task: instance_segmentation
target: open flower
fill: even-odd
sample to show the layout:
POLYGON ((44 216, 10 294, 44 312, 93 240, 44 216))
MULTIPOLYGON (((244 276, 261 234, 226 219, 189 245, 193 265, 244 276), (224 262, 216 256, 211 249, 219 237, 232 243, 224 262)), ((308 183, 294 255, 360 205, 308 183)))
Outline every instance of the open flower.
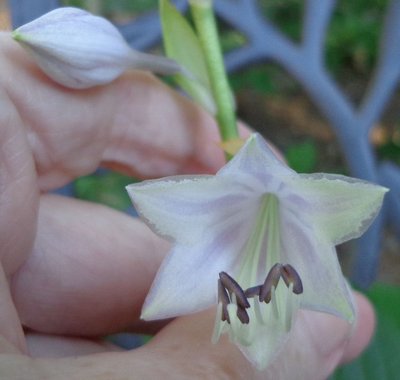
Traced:
POLYGON ((142 310, 142 319, 160 319, 195 312, 218 303, 213 341, 217 341, 221 333, 227 332, 242 351, 258 368, 264 368, 279 350, 287 336, 298 307, 331 313, 352 322, 355 316, 352 300, 338 262, 334 245, 362 235, 379 211, 386 189, 363 181, 338 175, 320 174, 297 174, 278 159, 259 135, 254 134, 233 159, 214 176, 180 176, 148 181, 128 186, 128 191, 140 215, 155 232, 173 241, 174 247, 161 266, 142 310))
POLYGON ((143 53, 131 49, 116 27, 107 20, 80 9, 71 7, 63 7, 54 10, 20 27, 13 32, 13 38, 19 42, 30 51, 43 71, 55 81, 67 87, 79 89, 86 88, 111 82, 127 69, 139 69, 153 71, 160 74, 174 74, 180 71, 179 65, 174 61, 166 58, 143 53))

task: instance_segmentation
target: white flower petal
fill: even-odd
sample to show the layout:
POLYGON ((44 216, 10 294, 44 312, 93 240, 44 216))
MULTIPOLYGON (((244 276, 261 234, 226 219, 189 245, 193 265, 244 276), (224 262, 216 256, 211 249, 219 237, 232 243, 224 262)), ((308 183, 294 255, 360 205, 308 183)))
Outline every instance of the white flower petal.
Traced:
POLYGON ((216 303, 217 282, 221 271, 234 272, 240 261, 240 254, 248 235, 248 230, 239 223, 226 226, 224 232, 219 226, 217 234, 212 234, 207 238, 192 245, 186 245, 180 244, 175 246, 163 262, 157 274, 142 310, 142 319, 161 319, 200 311, 216 303))
POLYGON ((257 369, 262 370, 266 368, 280 352, 289 335, 287 332, 283 331, 280 326, 269 323, 265 325, 258 325, 251 344, 247 346, 238 344, 239 348, 244 355, 257 369))
POLYGON ((354 309, 351 298, 342 273, 334 246, 319 237, 320 232, 304 221, 298 219, 290 213, 283 210, 282 214, 282 234, 281 238, 282 250, 282 257, 297 270, 303 284, 303 293, 301 296, 301 307, 314 310, 330 313, 352 322, 354 318, 354 309))
POLYGON ((342 176, 322 175, 298 175, 277 159, 259 135, 253 135, 233 159, 214 176, 178 177, 146 182, 128 187, 132 199, 147 223, 158 233, 176 241, 170 256, 164 261, 144 306, 143 317, 147 319, 165 318, 197 311, 207 307, 216 300, 218 272, 224 271, 230 273, 244 289, 260 290, 260 283, 272 299, 268 304, 253 298, 248 309, 249 323, 243 323, 243 315, 237 317, 236 291, 226 299, 219 300, 228 310, 230 323, 217 320, 214 340, 218 339, 220 333, 227 332, 249 360, 262 370, 280 350, 299 307, 330 313, 352 322, 354 318, 353 300, 342 274, 334 247, 336 243, 358 236, 365 230, 378 211, 386 189, 342 176), (273 277, 267 276, 276 263, 287 264, 301 277, 303 292, 294 274, 292 283, 287 272, 278 272, 285 277, 274 288, 273 277))
POLYGON ((137 210, 146 222, 155 232, 168 239, 178 241, 182 244, 190 244, 217 234, 216 226, 221 226, 233 219, 239 220, 244 224, 250 223, 256 204, 254 204, 254 196, 249 196, 252 190, 241 184, 236 184, 227 179, 222 179, 214 176, 201 175, 197 176, 177 176, 162 180, 151 180, 127 186, 127 190, 137 210))
POLYGON ((276 176, 282 179, 286 176, 298 175, 280 160, 259 134, 255 133, 249 138, 240 150, 217 174, 217 176, 235 177, 239 175, 253 176, 259 180, 262 184, 267 184, 270 177, 276 176))
POLYGON ((388 190, 383 187, 352 178, 338 175, 320 174, 313 174, 309 175, 299 175, 292 185, 297 194, 308 200, 307 212, 313 220, 315 225, 321 228, 321 233, 326 234, 326 239, 336 245, 348 240, 358 237, 364 233, 378 213, 381 207, 384 195, 388 190))

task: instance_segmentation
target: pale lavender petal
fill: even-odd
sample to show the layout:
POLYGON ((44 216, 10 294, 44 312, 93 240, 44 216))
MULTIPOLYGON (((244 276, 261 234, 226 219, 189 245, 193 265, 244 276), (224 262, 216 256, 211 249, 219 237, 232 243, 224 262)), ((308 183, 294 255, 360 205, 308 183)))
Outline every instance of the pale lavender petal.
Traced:
POLYGON ((234 221, 240 221, 243 226, 251 224, 257 205, 257 198, 253 195, 253 190, 240 183, 233 183, 228 179, 223 179, 213 176, 202 175, 200 176, 180 176, 157 180, 146 181, 128 186, 127 190, 137 210, 146 222, 154 231, 162 236, 186 245, 203 240, 218 234, 219 230, 218 226, 223 226, 234 221))
POLYGON ((282 209, 281 216, 281 236, 282 256, 283 260, 292 265, 300 275, 303 285, 303 293, 301 296, 301 302, 302 308, 310 309, 325 312, 336 315, 352 322, 354 318, 354 307, 349 292, 342 274, 334 246, 321 237, 319 231, 314 229, 314 226, 307 223, 307 221, 299 219, 289 211, 282 209))
POLYGON ((269 186, 269 192, 276 193, 279 189, 281 181, 287 176, 290 177, 298 174, 293 171, 279 159, 265 141, 259 134, 256 133, 251 136, 240 150, 216 175, 225 177, 240 178, 242 177, 247 183, 252 177, 264 186, 269 186), (277 182, 273 185, 271 181, 277 182), (280 180, 278 182, 276 178, 280 180))
POLYGON ((331 242, 336 245, 348 240, 361 236, 371 224, 381 207, 384 195, 389 190, 377 185, 356 179, 339 175, 321 174, 313 174, 309 175, 300 175, 293 181, 292 186, 298 195, 308 201, 307 210, 303 210, 305 216, 308 215, 313 221, 315 226, 321 230, 321 234, 325 234, 326 240, 331 242))
POLYGON ((180 244, 175 246, 163 262, 157 274, 142 310, 142 319, 161 319, 196 312, 216 304, 217 284, 219 272, 224 271, 232 274, 236 272, 241 260, 241 254, 247 240, 249 232, 249 227, 241 224, 241 221, 236 219, 215 227, 217 234, 210 233, 202 240, 193 245, 180 244))

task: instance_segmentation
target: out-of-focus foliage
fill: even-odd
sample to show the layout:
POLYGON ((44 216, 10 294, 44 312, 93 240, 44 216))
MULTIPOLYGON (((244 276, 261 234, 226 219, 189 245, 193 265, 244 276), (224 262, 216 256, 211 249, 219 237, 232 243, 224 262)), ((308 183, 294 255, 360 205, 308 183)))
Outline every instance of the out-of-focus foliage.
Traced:
POLYGON ((362 73, 370 72, 373 68, 376 62, 378 50, 380 32, 383 24, 383 19, 384 13, 389 3, 389 0, 340 0, 333 15, 326 44, 327 58, 328 66, 334 70, 339 70, 346 66, 357 72, 362 73))
POLYGON ((124 188, 135 181, 132 177, 126 176, 114 172, 108 171, 107 172, 99 173, 82 177, 78 179, 74 182, 74 193, 77 198, 99 203, 121 210, 127 209, 132 204, 124 188))
POLYGON ((301 37, 303 6, 304 1, 292 0, 259 0, 259 5, 261 10, 266 17, 284 33, 294 41, 300 41, 301 37))
POLYGON ((234 91, 238 91, 243 88, 252 90, 257 92, 261 94, 272 94, 281 92, 281 88, 278 78, 282 78, 278 71, 274 67, 267 65, 262 65, 260 66, 256 66, 250 69, 247 69, 239 73, 234 74, 230 76, 230 80, 232 87, 234 91))
POLYGON ((378 148, 378 154, 384 159, 391 160, 399 165, 400 165, 400 127, 398 124, 397 127, 387 141, 378 148))
MULTIPOLYGON (((372 70, 376 57, 378 49, 379 36, 381 29, 383 16, 389 2, 388 0, 338 0, 331 21, 326 42, 326 55, 328 67, 336 71, 341 69, 345 66, 361 73, 372 70)), ((264 14, 289 37, 295 41, 301 41, 302 17, 304 1, 292 0, 260 0, 259 4, 264 14)))
POLYGON ((310 173, 314 172, 317 164, 317 160, 318 154, 317 147, 315 143, 312 139, 307 139, 309 140, 303 142, 291 145, 286 149, 285 156, 289 166, 293 169, 299 173, 310 173))
MULTIPOLYGON (((329 69, 340 79, 342 72, 346 72, 346 76, 351 75, 371 75, 377 60, 378 48, 384 13, 389 2, 388 0, 341 0, 338 1, 332 16, 326 40, 325 51, 326 62, 329 69)), ((265 16, 288 37, 294 41, 301 41, 302 25, 303 2, 295 0, 260 0, 259 4, 265 16)), ((258 70, 255 74, 250 67, 239 74, 233 74, 236 88, 239 81, 234 78, 238 75, 243 77, 243 87, 256 83, 252 78, 257 75, 261 80, 255 88, 259 91, 271 94, 271 81, 264 78, 270 74, 266 64, 264 74, 258 70)), ((232 44, 232 39, 238 44, 239 39, 233 39, 234 32, 228 32, 223 29, 222 43, 226 51, 238 45, 232 44)))
POLYGON ((70 6, 73 6, 86 9, 96 13, 104 15, 111 18, 118 16, 124 15, 124 18, 131 16, 133 17, 135 14, 151 10, 157 8, 158 0, 114 0, 110 1, 104 0, 64 0, 63 4, 70 6))

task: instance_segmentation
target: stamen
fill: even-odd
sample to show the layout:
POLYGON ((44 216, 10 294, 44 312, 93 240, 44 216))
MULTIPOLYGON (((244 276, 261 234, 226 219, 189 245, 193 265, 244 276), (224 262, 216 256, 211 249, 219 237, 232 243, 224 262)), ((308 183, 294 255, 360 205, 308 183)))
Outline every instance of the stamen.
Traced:
POLYGON ((279 263, 276 263, 271 269, 268 274, 264 282, 264 283, 261 287, 259 298, 260 302, 264 302, 269 303, 271 300, 271 291, 272 287, 276 288, 280 278, 283 266, 279 263))
POLYGON ((248 313, 247 313, 246 309, 245 309, 238 305, 237 310, 237 316, 240 321, 244 324, 248 324, 250 320, 249 317, 248 313))
POLYGON ((230 323, 229 315, 227 311, 227 306, 229 305, 222 304, 222 315, 221 320, 224 321, 228 321, 226 322, 230 323))
POLYGON ((289 331, 291 327, 293 316, 293 311, 294 313, 293 307, 294 302, 293 298, 295 297, 293 293, 294 293, 293 288, 293 283, 289 283, 291 284, 288 286, 288 290, 286 293, 286 299, 285 320, 285 325, 286 331, 289 331))
POLYGON ((272 286, 271 291, 271 302, 273 313, 273 315, 275 319, 279 319, 280 314, 278 306, 278 301, 276 298, 276 290, 275 286, 272 286))
POLYGON ((260 295, 261 287, 259 284, 258 286, 254 286, 249 288, 244 291, 246 297, 249 298, 256 297, 260 295))
POLYGON ((248 308, 251 306, 250 305, 243 290, 237 282, 230 276, 225 272, 220 272, 219 274, 220 280, 223 286, 227 289, 230 294, 230 295, 234 294, 236 295, 237 303, 240 307, 244 308, 248 308))
POLYGON ((260 324, 266 324, 266 319, 263 314, 261 308, 261 306, 260 301, 254 298, 253 301, 254 312, 256 317, 256 318, 260 324))
POLYGON ((231 322, 230 326, 232 327, 227 331, 229 331, 230 339, 233 341, 237 341, 237 340, 240 335, 241 328, 241 324, 240 323, 236 317, 238 308, 236 304, 229 304, 227 308, 231 322))
POLYGON ((227 292, 223 285, 222 286, 221 280, 218 280, 218 300, 219 302, 222 306, 221 320, 224 321, 230 322, 229 319, 229 315, 227 311, 227 306, 230 302, 230 300, 227 292))
POLYGON ((301 294, 303 291, 303 287, 301 279, 299 275, 295 269, 289 264, 285 264, 287 265, 283 265, 281 272, 282 277, 287 287, 291 284, 293 284, 293 293, 297 294, 301 294))

